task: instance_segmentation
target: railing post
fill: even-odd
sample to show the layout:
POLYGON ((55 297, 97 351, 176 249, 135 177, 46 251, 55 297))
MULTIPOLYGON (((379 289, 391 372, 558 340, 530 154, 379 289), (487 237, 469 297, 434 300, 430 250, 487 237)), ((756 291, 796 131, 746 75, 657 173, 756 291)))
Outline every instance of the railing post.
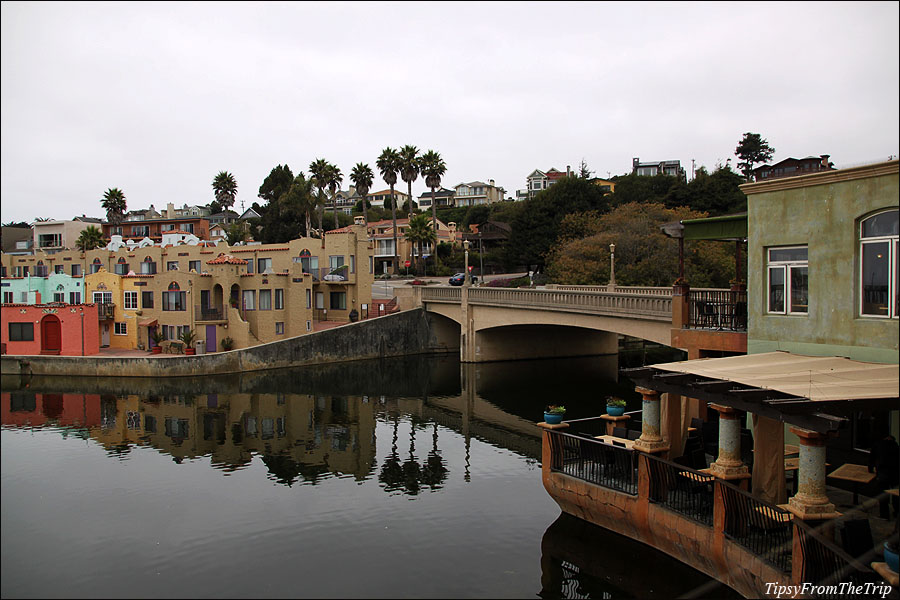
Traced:
POLYGON ((689 328, 690 324, 689 318, 690 294, 690 286, 686 283, 677 283, 673 285, 672 298, 672 327, 675 329, 682 329, 689 328))

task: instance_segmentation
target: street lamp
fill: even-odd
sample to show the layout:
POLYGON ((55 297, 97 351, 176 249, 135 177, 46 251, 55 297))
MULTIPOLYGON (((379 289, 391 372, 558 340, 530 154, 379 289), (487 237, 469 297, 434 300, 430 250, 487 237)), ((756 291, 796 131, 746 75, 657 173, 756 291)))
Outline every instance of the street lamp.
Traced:
POLYGON ((464 285, 468 287, 471 283, 468 266, 469 252, 468 253, 470 243, 467 239, 463 241, 465 255, 464 285))
POLYGON ((611 257, 610 256, 611 264, 611 268, 609 282, 609 286, 612 287, 616 285, 615 279, 614 264, 614 256, 615 244, 611 242, 609 246, 611 257))

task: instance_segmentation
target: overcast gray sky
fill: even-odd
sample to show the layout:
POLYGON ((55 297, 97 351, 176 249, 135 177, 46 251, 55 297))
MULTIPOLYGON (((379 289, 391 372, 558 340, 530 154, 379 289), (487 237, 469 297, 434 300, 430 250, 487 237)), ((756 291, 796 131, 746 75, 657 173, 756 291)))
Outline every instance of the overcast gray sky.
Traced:
MULTIPOLYGON (((796 3, 399 3, 56 3, 2 2, 2 221, 105 215, 98 201, 110 186, 124 190, 129 209, 207 203, 213 199, 211 180, 221 169, 234 173, 239 187, 237 208, 257 200, 258 187, 274 166, 287 163, 296 174, 318 157, 339 165, 346 180, 357 161, 374 166, 381 149, 411 144, 440 152, 449 167, 443 185, 493 179, 513 196, 533 169, 577 167, 582 159, 601 177, 629 172, 633 156, 652 161, 679 159, 690 174, 692 160, 711 169, 731 157, 744 131, 758 132, 776 149, 775 160, 829 153, 837 167, 884 160, 899 153, 898 2, 796 3)), ((426 190, 421 178, 412 187, 415 196, 426 190)))

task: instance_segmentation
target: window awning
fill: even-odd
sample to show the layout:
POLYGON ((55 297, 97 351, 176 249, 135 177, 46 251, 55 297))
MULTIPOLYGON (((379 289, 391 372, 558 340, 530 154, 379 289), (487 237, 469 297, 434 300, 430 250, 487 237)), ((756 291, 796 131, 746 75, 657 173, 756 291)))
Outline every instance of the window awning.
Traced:
POLYGON ((830 431, 840 427, 852 411, 867 408, 896 409, 898 404, 898 365, 860 362, 841 357, 818 357, 779 352, 658 364, 624 371, 637 385, 663 392, 675 393, 748 411, 816 431, 830 431))
POLYGON ((149 327, 156 326, 158 322, 157 319, 146 319, 138 322, 138 325, 142 327, 149 327))

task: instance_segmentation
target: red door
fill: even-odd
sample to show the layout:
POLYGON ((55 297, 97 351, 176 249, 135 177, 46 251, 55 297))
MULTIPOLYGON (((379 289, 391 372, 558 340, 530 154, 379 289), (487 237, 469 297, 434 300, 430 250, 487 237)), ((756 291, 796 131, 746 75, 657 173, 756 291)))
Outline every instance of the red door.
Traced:
POLYGON ((60 354, 61 350, 61 325, 59 319, 54 315, 46 315, 41 322, 41 354, 60 354))

